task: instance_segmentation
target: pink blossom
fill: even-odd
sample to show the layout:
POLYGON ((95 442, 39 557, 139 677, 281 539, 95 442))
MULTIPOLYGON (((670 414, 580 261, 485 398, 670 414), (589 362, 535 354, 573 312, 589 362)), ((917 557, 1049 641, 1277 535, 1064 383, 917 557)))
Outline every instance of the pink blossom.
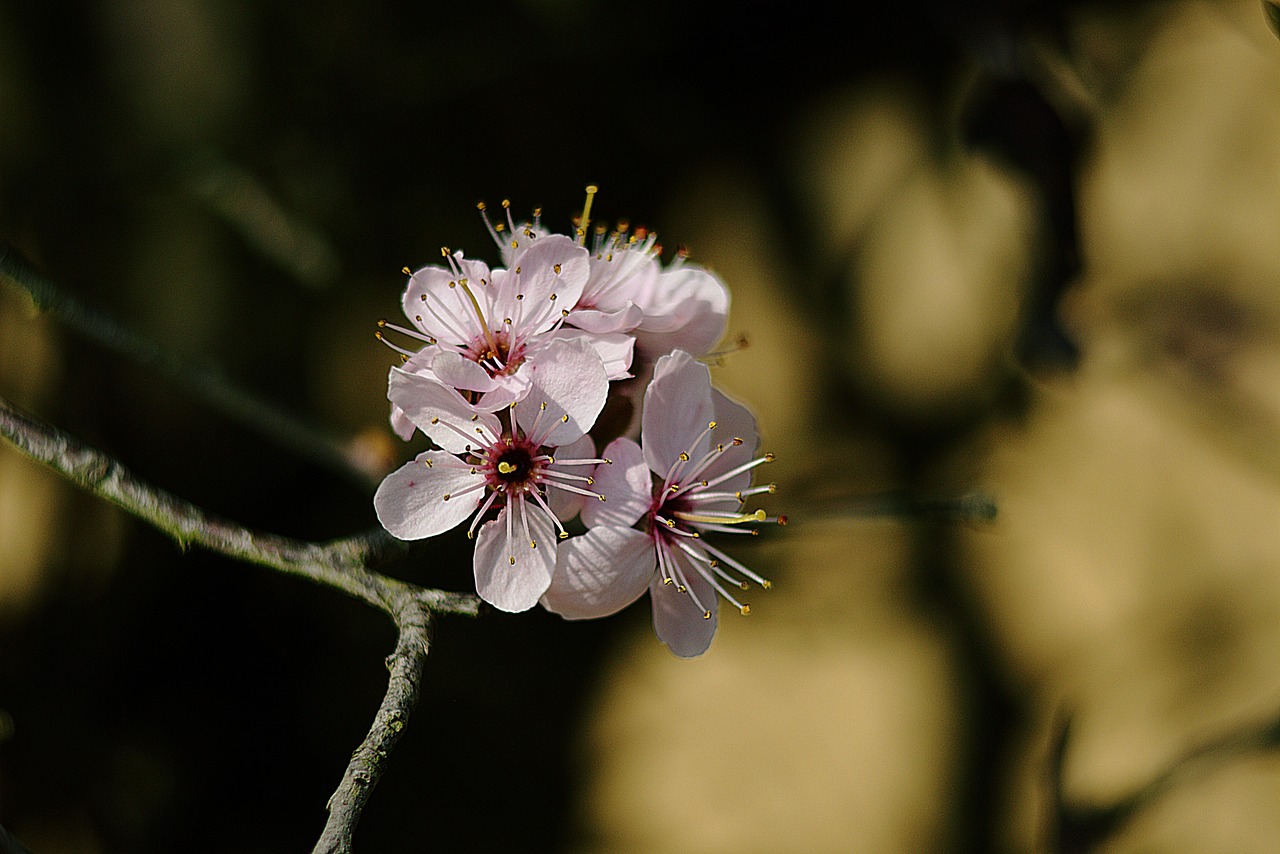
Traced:
POLYGON ((535 605, 551 583, 559 540, 568 536, 561 522, 575 514, 581 505, 572 499, 583 496, 604 500, 589 488, 594 479, 582 468, 606 462, 594 456, 592 442, 586 434, 604 404, 609 384, 599 359, 586 343, 574 341, 552 341, 547 346, 552 361, 532 366, 529 393, 521 402, 508 404, 506 425, 499 416, 467 401, 458 391, 424 375, 393 368, 387 397, 403 412, 405 418, 431 438, 442 450, 429 450, 391 474, 381 484, 373 500, 380 521, 393 536, 408 540, 427 538, 452 529, 470 517, 469 536, 478 536, 473 563, 479 596, 503 611, 523 611, 535 605), (492 507, 498 510, 497 519, 481 522, 492 507))
POLYGON ((543 606, 570 619, 594 618, 616 612, 649 590, 657 635, 677 655, 688 658, 703 653, 709 645, 716 629, 716 603, 721 596, 745 614, 750 609, 730 591, 753 582, 768 588, 768 581, 705 540, 706 533, 753 534, 752 523, 785 521, 785 517, 769 517, 761 510, 743 513, 743 502, 750 496, 774 491, 774 484, 750 487, 751 469, 772 459, 772 455, 754 456, 758 440, 753 416, 741 406, 711 387, 708 369, 682 350, 658 359, 644 402, 641 446, 626 438, 615 439, 604 452, 613 464, 596 470, 594 488, 609 500, 603 504, 587 503, 580 514, 589 531, 562 544, 552 584, 542 598, 543 606))
MULTIPOLYGON (((588 276, 587 252, 567 237, 552 234, 521 249, 516 266, 490 270, 483 262, 464 258, 462 254, 443 251, 449 266, 425 266, 412 274, 403 296, 403 307, 412 329, 381 322, 382 328, 389 328, 423 343, 417 352, 391 345, 406 357, 403 370, 434 379, 467 393, 486 411, 496 411, 527 395, 532 379, 526 365, 540 362, 554 369, 554 351, 546 348, 581 294, 588 276)), ((392 422, 403 439, 412 433, 410 424, 393 408, 392 422)))

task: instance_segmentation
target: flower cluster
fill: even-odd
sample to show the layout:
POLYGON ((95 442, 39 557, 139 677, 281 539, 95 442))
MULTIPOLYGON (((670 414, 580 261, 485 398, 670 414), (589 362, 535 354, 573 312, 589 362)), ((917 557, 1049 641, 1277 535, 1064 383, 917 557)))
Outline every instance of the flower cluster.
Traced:
POLYGON ((655 234, 620 223, 612 230, 590 224, 592 186, 574 235, 551 234, 538 215, 517 226, 505 201, 506 222, 484 221, 501 250, 503 266, 494 268, 445 249, 442 263, 410 272, 402 303, 411 325, 378 324, 419 345, 415 350, 381 339, 402 355, 388 380, 392 427, 406 440, 419 430, 436 446, 387 476, 373 499, 380 522, 392 535, 407 540, 431 537, 468 522, 468 537, 475 537, 474 570, 478 595, 501 610, 518 612, 539 604, 571 620, 614 614, 649 590, 657 635, 676 654, 687 658, 705 652, 715 631, 717 602, 722 597, 745 614, 750 610, 732 591, 768 582, 705 540, 704 533, 756 533, 755 523, 786 521, 742 508, 749 496, 774 490, 773 485, 751 487, 751 470, 773 457, 756 455, 756 423, 748 411, 713 388, 703 357, 723 335, 729 294, 717 277, 679 257, 664 268, 655 234), (598 456, 596 441, 609 442, 598 456), (622 417, 600 418, 608 410, 622 417))

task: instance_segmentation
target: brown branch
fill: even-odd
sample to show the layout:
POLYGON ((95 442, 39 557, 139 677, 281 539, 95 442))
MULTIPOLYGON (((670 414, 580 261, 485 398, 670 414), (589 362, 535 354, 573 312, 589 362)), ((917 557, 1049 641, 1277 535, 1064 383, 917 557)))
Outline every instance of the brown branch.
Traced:
POLYGON ((329 818, 315 852, 350 852, 355 825, 418 699, 427 654, 431 613, 478 614, 481 602, 475 595, 427 589, 368 570, 369 566, 408 549, 406 545, 380 530, 324 543, 314 543, 253 531, 209 513, 186 501, 142 481, 116 460, 21 411, 0 397, 0 435, 26 455, 53 468, 87 490, 111 502, 171 536, 183 547, 194 545, 331 587, 360 599, 391 616, 399 633, 396 648, 386 661, 390 674, 388 689, 366 739, 353 754, 340 784, 328 803, 329 818))

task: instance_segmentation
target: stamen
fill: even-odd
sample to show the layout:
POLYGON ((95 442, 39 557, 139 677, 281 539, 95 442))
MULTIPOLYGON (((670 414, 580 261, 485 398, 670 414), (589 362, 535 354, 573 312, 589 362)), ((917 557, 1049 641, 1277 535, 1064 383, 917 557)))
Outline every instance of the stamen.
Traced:
POLYGON ((475 515, 469 528, 467 534, 468 539, 473 539, 475 530, 478 526, 481 519, 493 504, 500 493, 494 489, 485 501, 475 515))
POLYGON ((505 507, 506 527, 506 542, 510 565, 515 565, 514 549, 512 547, 512 523, 513 511, 511 506, 512 498, 508 496, 507 506, 505 507))
POLYGON ((585 239, 588 227, 590 223, 590 213, 593 202, 594 196, 598 191, 597 185, 589 185, 585 188, 586 198, 579 225, 577 229, 577 243, 581 246, 585 246, 585 239))
POLYGON ((566 539, 569 535, 558 518, 538 491, 536 490, 531 490, 527 493, 539 506, 548 516, 557 530, 559 539, 566 539))
POLYGON ((703 483, 703 487, 708 487, 715 486, 722 482, 762 464, 773 462, 775 458, 772 454, 766 454, 763 456, 755 459, 749 462, 736 467, 710 480, 703 483))
POLYGON ((679 592, 687 593, 695 604, 703 613, 704 619, 710 619, 711 612, 701 601, 688 583, 680 565, 677 555, 669 553, 668 558, 672 574, 678 585, 679 592))
MULTIPOLYGON (((716 578, 716 574, 724 575, 717 567, 710 567, 715 574, 703 570, 695 565, 695 569, 698 569, 699 573, 717 592, 741 611, 745 606, 732 595, 716 578)), ((676 542, 677 546, 696 561, 708 566, 710 562, 702 555, 698 554, 694 548, 683 542, 676 542)), ((736 580, 730 578, 731 583, 737 584, 736 580)))
POLYGON ((716 548, 705 542, 701 543, 705 550, 720 561, 730 566, 747 578, 759 584, 765 590, 771 589, 772 583, 716 548))
POLYGON ((378 340, 391 349, 407 359, 417 354, 417 351, 412 351, 394 344, 385 338, 380 331, 376 331, 375 336, 378 340))
POLYGON ((689 513, 680 510, 673 511, 672 515, 683 521, 700 524, 713 524, 732 525, 765 521, 768 515, 762 508, 751 513, 743 514, 722 513, 711 511, 700 514, 689 513))
POLYGON ((406 336, 432 344, 436 343, 435 339, 419 331, 405 327, 390 323, 384 319, 377 320, 377 327, 390 329, 406 336))
POLYGON ((698 435, 685 452, 681 453, 679 457, 673 463, 664 480, 662 491, 668 491, 675 481, 675 476, 683 466, 690 458, 692 453, 706 435, 717 426, 717 422, 712 421, 698 435))

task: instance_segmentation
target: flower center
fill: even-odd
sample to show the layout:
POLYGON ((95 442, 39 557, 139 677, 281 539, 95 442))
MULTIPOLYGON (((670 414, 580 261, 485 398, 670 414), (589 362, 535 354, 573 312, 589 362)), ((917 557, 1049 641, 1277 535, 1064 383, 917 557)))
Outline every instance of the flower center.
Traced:
POLYGON ((499 453, 494 468, 495 476, 497 480, 510 486, 525 483, 537 466, 529 449, 519 444, 499 453))
POLYGON ((759 465, 774 460, 770 453, 725 470, 716 462, 728 448, 740 446, 743 440, 734 437, 728 444, 716 443, 695 459, 700 442, 718 426, 714 420, 672 464, 666 476, 659 482, 657 478, 648 516, 649 531, 658 550, 658 568, 665 585, 674 585, 681 594, 688 594, 705 619, 711 619, 712 611, 689 584, 690 577, 699 576, 717 593, 735 606, 744 615, 750 613, 750 606, 740 601, 728 588, 736 586, 744 590, 753 582, 768 590, 770 582, 704 540, 702 535, 709 532, 757 535, 755 524, 765 522, 786 525, 786 516, 770 517, 762 510, 739 512, 742 505, 749 496, 776 491, 774 483, 747 488, 740 478, 759 465))
POLYGON ((523 347, 518 344, 514 345, 508 332, 503 329, 472 340, 467 349, 467 356, 485 369, 490 376, 511 375, 524 363, 523 347))

